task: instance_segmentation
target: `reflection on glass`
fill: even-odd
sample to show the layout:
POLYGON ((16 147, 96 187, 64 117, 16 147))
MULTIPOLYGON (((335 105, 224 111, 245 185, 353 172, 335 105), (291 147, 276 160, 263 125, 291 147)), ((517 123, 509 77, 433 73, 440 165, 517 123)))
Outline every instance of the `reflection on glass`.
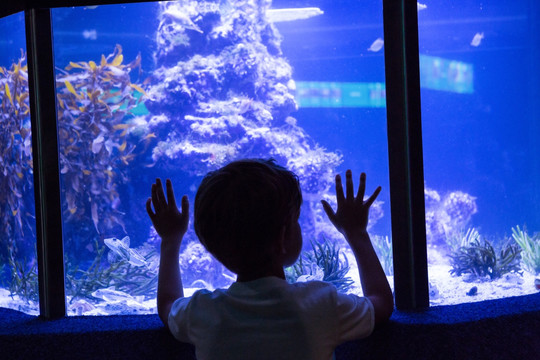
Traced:
MULTIPOLYGON (((371 232, 388 274, 392 275, 388 184, 383 51, 371 49, 370 44, 382 35, 382 3, 370 8, 352 1, 338 6, 329 0, 316 9, 300 0, 293 9, 288 1, 274 1, 269 9, 253 1, 187 1, 57 9, 53 9, 63 222, 66 263, 66 290, 69 315, 154 313, 160 240, 148 220, 144 205, 156 177, 171 178, 178 197, 185 192, 192 201, 202 175, 233 160, 248 157, 272 157, 299 175, 305 199, 300 220, 305 240, 304 262, 286 270, 289 280, 332 279, 341 290, 359 292, 358 274, 351 251, 323 214, 320 199, 334 200, 334 175, 351 167, 355 174, 368 173, 370 190, 381 184, 385 190, 371 210, 371 232), (337 271, 324 273, 324 264, 334 264, 337 271), (318 261, 315 254, 327 254, 318 261)), ((182 243, 180 261, 185 291, 188 295, 199 288, 228 287, 236 278, 206 252, 190 227, 182 243)))
POLYGON ((26 57, 24 14, 20 13, 0 19, 0 32, 4 35, 0 41, 0 223, 0 306, 34 314, 38 314, 38 285, 37 274, 34 195, 32 163, 32 148, 29 101, 28 76, 26 57))
POLYGON ((539 90, 537 62, 540 43, 537 31, 527 31, 537 27, 539 8, 536 2, 520 1, 509 3, 502 1, 461 1, 428 3, 419 14, 420 68, 421 72, 426 214, 431 305, 462 303, 531 293, 536 292, 535 279, 540 271, 540 229, 539 204, 540 196, 538 158, 540 154, 536 139, 539 132, 537 99, 539 90))

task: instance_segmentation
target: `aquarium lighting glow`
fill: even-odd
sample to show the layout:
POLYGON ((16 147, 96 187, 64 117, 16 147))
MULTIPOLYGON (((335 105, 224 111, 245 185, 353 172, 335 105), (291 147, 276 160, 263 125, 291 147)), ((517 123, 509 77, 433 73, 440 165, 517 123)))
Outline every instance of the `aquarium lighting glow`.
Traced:
POLYGON ((424 55, 420 55, 419 61, 420 63, 420 81, 421 87, 429 89, 469 94, 474 92, 473 79, 473 66, 472 64, 459 61, 424 55))
MULTIPOLYGON (((334 82, 298 81, 296 85, 296 99, 299 107, 310 108, 320 107, 335 108, 353 108, 357 107, 370 108, 384 108, 386 104, 385 82, 334 82)), ((420 82, 422 88, 459 93, 470 94, 474 92, 473 79, 473 65, 465 62, 424 55, 420 55, 420 82)))
POLYGON ((385 84, 380 82, 370 83, 351 82, 349 83, 331 82, 296 82, 296 92, 295 96, 299 107, 374 107, 381 108, 385 107, 385 84))

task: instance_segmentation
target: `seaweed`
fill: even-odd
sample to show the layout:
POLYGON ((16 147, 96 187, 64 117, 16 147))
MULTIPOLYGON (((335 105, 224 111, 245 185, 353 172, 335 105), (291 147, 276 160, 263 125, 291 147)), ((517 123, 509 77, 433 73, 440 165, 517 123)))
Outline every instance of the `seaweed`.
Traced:
MULTIPOLYGON (((81 269, 79 265, 73 265, 72 263, 79 260, 68 258, 67 262, 66 283, 66 291, 67 295, 72 297, 70 303, 79 298, 85 298, 94 301, 95 299, 91 294, 98 289, 107 288, 114 285, 116 290, 125 292, 133 296, 141 295, 150 296, 155 296, 157 291, 157 271, 148 267, 143 266, 139 267, 129 264, 129 262, 123 259, 117 262, 111 264, 106 262, 104 256, 107 246, 100 246, 98 240, 95 240, 94 244, 96 256, 90 266, 85 269, 81 269)), ((156 254, 150 253, 145 256, 145 260, 148 260, 156 254)))
POLYGON ((30 301, 38 302, 39 296, 37 266, 36 261, 28 262, 27 259, 19 260, 12 254, 8 259, 9 268, 11 271, 11 280, 8 287, 11 296, 17 295, 28 302, 30 301))
POLYGON ((130 131, 136 126, 128 121, 132 111, 142 100, 146 94, 140 85, 131 82, 130 72, 140 66, 140 53, 131 64, 123 64, 122 46, 117 45, 113 53, 107 56, 102 55, 100 62, 72 62, 56 75, 60 172, 63 183, 62 193, 64 200, 62 209, 67 223, 76 223, 79 230, 81 227, 94 228, 98 234, 108 231, 115 231, 118 226, 126 233, 124 223, 118 186, 128 181, 128 167, 136 157, 136 148, 142 142, 129 138, 130 131))
POLYGON ((526 270, 536 275, 540 273, 540 234, 536 234, 534 237, 529 236, 525 227, 522 231, 519 226, 514 227, 516 228, 512 228, 512 234, 513 238, 520 247, 522 251, 521 252, 522 260, 526 270))
POLYGON ((291 283, 297 282, 302 275, 307 280, 317 280, 317 270, 322 270, 322 281, 333 284, 339 292, 347 292, 354 282, 350 277, 346 276, 350 268, 346 257, 340 258, 340 249, 335 242, 331 242, 324 238, 322 242, 311 241, 312 251, 303 251, 296 263, 285 269, 287 281, 291 283))
POLYGON ((499 278, 506 273, 520 271, 521 249, 514 243, 508 242, 503 246, 498 254, 490 242, 486 240, 481 241, 477 236, 472 242, 465 246, 462 246, 450 255, 452 268, 449 272, 453 275, 461 276, 463 274, 470 274, 478 278, 480 278, 488 276, 491 280, 499 278))
POLYGON ((480 240, 480 235, 477 229, 473 228, 468 228, 465 233, 461 230, 453 232, 452 235, 445 237, 445 241, 449 248, 451 253, 457 252, 461 247, 465 247, 474 242, 480 240))
POLYGON ((32 243, 24 239, 33 239, 35 234, 32 158, 32 149, 27 65, 25 53, 21 49, 21 57, 8 68, 0 66, 0 199, 0 227, 4 236, 0 236, 0 243, 2 247, 0 251, 0 262, 7 262, 17 257, 27 257, 32 248, 32 243))
POLYGON ((391 276, 394 274, 393 267, 392 242, 388 236, 382 236, 376 235, 371 238, 374 249, 382 266, 384 271, 387 276, 391 276))

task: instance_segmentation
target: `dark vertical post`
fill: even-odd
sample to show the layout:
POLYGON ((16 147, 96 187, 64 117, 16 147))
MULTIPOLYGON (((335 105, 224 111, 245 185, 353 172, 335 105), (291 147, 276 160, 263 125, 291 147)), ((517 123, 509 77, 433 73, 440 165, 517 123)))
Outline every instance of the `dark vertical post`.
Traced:
POLYGON ((65 316, 64 266, 59 175, 55 91, 55 83, 51 18, 50 10, 36 8, 25 11, 26 32, 28 59, 31 120, 34 181, 36 210, 37 246, 39 285, 39 292, 40 312, 41 316, 51 319, 65 316))
POLYGON ((393 254, 394 268, 395 301, 397 309, 415 309, 429 306, 424 193, 421 118, 417 11, 417 2, 410 0, 383 0, 385 63, 388 137, 393 254))

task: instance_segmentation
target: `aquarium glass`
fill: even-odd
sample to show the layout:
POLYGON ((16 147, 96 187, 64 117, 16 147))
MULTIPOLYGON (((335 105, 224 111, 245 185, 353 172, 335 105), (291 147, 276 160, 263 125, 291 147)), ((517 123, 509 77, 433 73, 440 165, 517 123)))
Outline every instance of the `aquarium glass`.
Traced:
POLYGON ((418 12, 425 184, 426 218, 429 269, 430 301, 431 305, 462 303, 531 293, 536 292, 535 278, 540 270, 540 149, 538 139, 540 132, 540 115, 538 98, 540 94, 538 59, 540 54, 540 7, 537 1, 426 1, 418 12))
POLYGON ((38 288, 36 250, 36 235, 33 176, 32 165, 32 148, 25 32, 24 12, 0 18, 0 88, 0 230, 0 306, 34 314, 38 314, 38 288))
MULTIPOLYGON (((145 204, 156 177, 172 179, 177 199, 187 193, 193 207, 195 193, 203 175, 233 160, 248 157, 271 157, 299 175, 304 198, 300 221, 304 240, 303 264, 285 270, 290 281, 313 279, 333 280, 339 290, 360 293, 355 260, 344 240, 324 216, 320 200, 327 199, 335 205, 334 175, 353 169, 356 185, 361 171, 367 172, 368 192, 380 185, 384 188, 370 214, 370 231, 388 275, 392 276, 384 75, 382 2, 332 1, 215 1, 182 1, 52 9, 56 74, 59 148, 66 277, 67 310, 72 315, 156 313, 155 302, 160 241, 146 213, 145 204), (323 273, 324 264, 334 265, 334 273, 323 273), (326 255, 317 260, 313 252, 326 255)), ((189 296, 195 289, 228 287, 236 278, 205 251, 193 232, 192 221, 181 245, 180 262, 185 293, 189 296)))

